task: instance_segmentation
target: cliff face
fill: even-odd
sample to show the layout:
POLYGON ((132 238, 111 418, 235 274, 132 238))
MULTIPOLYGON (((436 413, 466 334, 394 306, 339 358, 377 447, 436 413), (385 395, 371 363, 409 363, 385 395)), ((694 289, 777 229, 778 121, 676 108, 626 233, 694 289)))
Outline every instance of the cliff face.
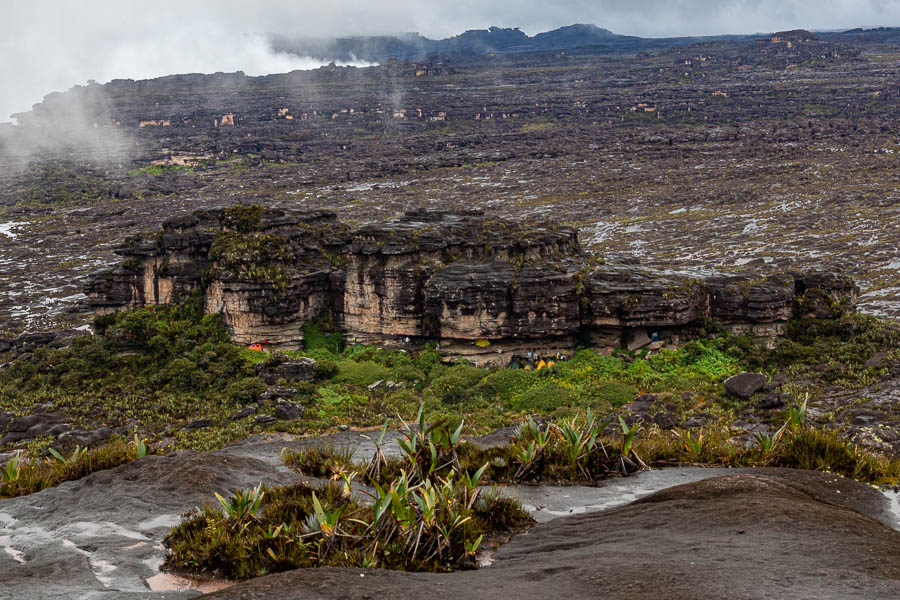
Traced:
POLYGON ((780 273, 766 275, 722 275, 704 278, 675 273, 652 273, 633 265, 606 263, 581 251, 574 229, 552 226, 532 226, 486 217, 480 212, 410 212, 394 220, 350 230, 329 211, 297 211, 242 206, 202 211, 168 220, 155 236, 130 238, 116 251, 125 258, 118 267, 98 274, 85 288, 89 304, 100 313, 128 307, 172 303, 201 288, 205 293, 207 312, 223 314, 238 344, 268 340, 273 347, 298 348, 303 344, 303 324, 327 314, 350 341, 414 349, 428 339, 439 340, 439 348, 448 355, 465 356, 477 364, 507 364, 517 356, 551 355, 572 350, 576 338, 588 336, 599 347, 677 344, 696 335, 710 318, 733 331, 773 339, 782 333, 787 319, 804 314, 824 316, 853 303, 858 291, 853 281, 840 275, 817 273, 780 273))

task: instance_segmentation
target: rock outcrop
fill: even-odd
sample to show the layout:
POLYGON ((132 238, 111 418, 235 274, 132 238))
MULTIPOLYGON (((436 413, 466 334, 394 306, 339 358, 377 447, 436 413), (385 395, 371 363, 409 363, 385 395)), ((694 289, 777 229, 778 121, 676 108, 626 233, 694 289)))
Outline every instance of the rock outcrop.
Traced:
POLYGON ((122 308, 173 303, 202 288, 208 313, 222 313, 237 343, 268 342, 272 347, 299 348, 303 341, 303 326, 310 321, 327 321, 343 331, 349 341, 413 349, 432 339, 446 355, 465 356, 478 365, 504 365, 518 357, 553 356, 573 350, 576 339, 590 339, 601 348, 625 343, 632 347, 675 345, 700 335, 713 322, 731 331, 772 340, 783 333, 787 320, 798 315, 829 316, 852 305, 859 290, 848 277, 829 273, 722 274, 703 278, 682 273, 654 273, 638 266, 605 260, 582 252, 574 229, 552 225, 530 225, 488 217, 480 212, 409 212, 394 220, 350 230, 332 212, 240 207, 206 210, 168 220, 157 235, 129 238, 117 252, 125 258, 118 267, 97 274, 85 288, 89 305, 100 314, 122 308))

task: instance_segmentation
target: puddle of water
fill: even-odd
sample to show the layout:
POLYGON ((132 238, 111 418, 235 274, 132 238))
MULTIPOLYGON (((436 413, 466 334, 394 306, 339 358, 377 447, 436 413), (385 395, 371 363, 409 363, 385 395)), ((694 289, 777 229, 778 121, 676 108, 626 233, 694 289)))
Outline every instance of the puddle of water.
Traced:
POLYGON ((180 592, 189 591, 197 591, 205 594, 226 589, 234 585, 232 581, 208 578, 200 578, 181 576, 164 573, 160 573, 151 577, 146 578, 145 582, 148 588, 152 591, 160 592, 165 591, 176 591, 180 592))
POLYGON ((6 223, 0 223, 0 235, 2 235, 15 239, 16 234, 12 233, 13 229, 28 223, 24 222, 8 222, 6 223))
POLYGON ((900 490, 885 490, 884 493, 890 503, 890 512, 892 513, 894 520, 893 528, 899 530, 900 530, 900 490))
POLYGON ((11 547, 12 546, 6 546, 4 549, 6 553, 10 556, 16 561, 20 563, 25 563, 26 561, 24 557, 24 553, 11 547))
POLYGON ((117 569, 117 567, 108 561, 93 559, 89 558, 89 564, 93 573, 95 578, 106 587, 109 587, 112 583, 112 578, 106 575, 117 569))
POLYGON ((180 516, 175 514, 163 514, 152 519, 142 522, 137 525, 137 529, 141 531, 145 531, 160 528, 164 528, 169 529, 179 524, 181 520, 180 516))

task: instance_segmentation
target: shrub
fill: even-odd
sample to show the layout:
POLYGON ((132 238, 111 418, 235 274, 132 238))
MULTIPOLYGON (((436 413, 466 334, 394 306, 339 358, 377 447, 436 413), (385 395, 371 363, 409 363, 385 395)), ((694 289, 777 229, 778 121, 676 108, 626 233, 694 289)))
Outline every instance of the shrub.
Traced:
POLYGON ((359 386, 367 386, 379 380, 385 380, 390 378, 390 371, 385 367, 377 363, 369 361, 358 362, 350 360, 344 360, 337 363, 337 375, 332 379, 336 383, 346 383, 359 386))
POLYGON ((446 369, 438 378, 433 381, 425 391, 426 400, 450 406, 465 404, 471 399, 471 390, 484 376, 486 371, 466 365, 455 365, 446 369))
POLYGON ((551 413, 559 407, 571 404, 573 400, 573 394, 570 390, 553 381, 543 381, 514 397, 510 402, 510 408, 519 411, 547 414, 551 413))
POLYGON ((327 334, 323 332, 319 325, 313 322, 307 322, 303 328, 303 336, 304 348, 306 352, 323 349, 333 354, 339 354, 343 349, 343 339, 340 333, 335 333, 327 334))
POLYGON ((637 389, 630 384, 618 382, 599 382, 589 387, 589 399, 595 407, 601 407, 607 404, 613 408, 617 408, 631 401, 637 393, 637 389))
POLYGON ((489 375, 482 380, 472 392, 486 399, 508 401, 514 396, 527 390, 536 380, 534 373, 518 369, 501 369, 489 375))
POLYGON ((268 387, 260 377, 249 377, 230 383, 225 389, 226 397, 231 401, 238 404, 248 404, 256 401, 262 393, 266 391, 268 387))
POLYGON ((329 380, 336 376, 338 372, 338 366, 335 361, 327 359, 321 359, 316 361, 315 370, 315 375, 317 379, 324 380, 329 380))

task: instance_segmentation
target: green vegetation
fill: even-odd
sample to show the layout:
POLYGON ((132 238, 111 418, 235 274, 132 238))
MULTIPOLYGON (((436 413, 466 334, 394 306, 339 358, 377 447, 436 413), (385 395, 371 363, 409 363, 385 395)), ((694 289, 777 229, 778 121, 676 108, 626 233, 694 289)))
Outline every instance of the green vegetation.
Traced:
MULTIPOLYGON (((767 350, 751 338, 725 335, 689 342, 677 351, 663 350, 651 355, 618 350, 606 356, 584 348, 570 359, 536 371, 521 369, 480 369, 464 363, 446 364, 433 349, 414 353, 345 344, 326 315, 305 326, 305 350, 273 356, 233 345, 219 315, 204 315, 202 298, 196 296, 172 307, 147 307, 96 318, 96 335, 76 339, 68 349, 41 348, 8 364, 0 380, 0 408, 23 415, 40 405, 63 414, 73 427, 91 429, 102 426, 138 431, 157 445, 204 450, 214 449, 262 429, 249 419, 230 419, 268 388, 257 370, 286 357, 309 356, 317 361, 315 381, 290 384, 306 411, 301 421, 279 421, 269 427, 288 432, 320 433, 340 426, 375 427, 389 418, 416 419, 420 408, 431 423, 466 423, 465 435, 475 435, 528 420, 529 415, 547 415, 555 420, 543 461, 552 466, 520 472, 522 451, 536 452, 523 443, 492 454, 468 448, 461 455, 468 473, 491 461, 485 477, 496 482, 529 479, 590 480, 618 469, 605 458, 591 465, 565 463, 566 449, 556 445, 587 411, 604 421, 640 394, 655 393, 653 407, 664 406, 678 421, 698 412, 706 413, 711 424, 701 434, 661 432, 647 422, 633 440, 633 448, 646 462, 691 462, 715 464, 815 464, 813 452, 802 453, 796 445, 797 436, 751 440, 761 450, 759 456, 729 446, 740 433, 729 426, 743 402, 725 396, 721 381, 745 369, 807 378, 805 389, 792 390, 815 400, 819 384, 872 382, 888 375, 885 367, 864 364, 879 350, 896 357, 900 338, 897 329, 871 318, 851 314, 835 320, 807 320, 791 323, 788 336, 775 350, 767 350), (186 427, 199 419, 209 420, 201 427, 186 427)), ((838 432, 803 433, 829 454, 820 467, 835 462, 841 452, 865 456, 842 443, 838 432)), ((887 471, 864 465, 839 467, 849 474, 872 480, 894 477, 887 471)), ((602 445, 609 458, 627 431, 612 439, 608 430, 602 433, 602 445)), ((38 456, 48 444, 32 444, 22 458, 38 456)), ((274 407, 262 402, 260 414, 270 413, 274 407)), ((398 476, 396 467, 385 476, 398 476)))
POLYGON ((896 482, 900 476, 900 461, 878 457, 847 444, 838 434, 806 426, 806 404, 788 410, 788 419, 775 435, 759 438, 758 446, 736 446, 728 437, 734 433, 720 426, 696 433, 654 431, 643 438, 638 424, 630 425, 619 416, 620 436, 604 435, 612 418, 598 422, 589 410, 584 415, 540 425, 529 417, 508 445, 483 449, 461 440, 464 424, 452 428, 446 419, 428 424, 421 406, 415 425, 403 424, 400 457, 387 459, 381 449, 389 423, 385 423, 368 464, 353 463, 351 450, 323 446, 285 455, 285 462, 305 475, 343 481, 315 490, 305 485, 268 489, 238 490, 228 499, 216 494, 222 512, 208 504, 177 527, 165 538, 170 549, 166 566, 201 574, 246 578, 299 567, 344 566, 440 571, 474 567, 474 555, 485 537, 527 525, 531 521, 516 502, 487 494, 477 486, 494 481, 594 481, 615 472, 626 474, 646 466, 636 449, 658 464, 707 462, 735 466, 775 466, 824 470, 875 483, 896 482), (370 492, 358 487, 354 498, 352 483, 358 479, 372 487, 370 492), (369 495, 371 502, 360 502, 360 495, 369 495))
POLYGON ((366 470, 379 473, 371 491, 352 492, 351 482, 360 472, 342 469, 339 464, 350 464, 348 455, 339 451, 310 450, 309 459, 331 464, 334 478, 344 482, 314 489, 302 483, 286 487, 239 490, 227 499, 216 493, 219 509, 209 504, 172 530, 164 542, 170 548, 164 565, 177 570, 240 579, 302 567, 335 566, 400 569, 410 571, 441 571, 476 567, 475 554, 484 539, 529 525, 532 521, 518 503, 478 488, 487 463, 473 473, 461 467, 459 461, 443 462, 435 457, 447 458, 459 449, 459 428, 451 432, 444 422, 429 426, 420 420, 418 431, 407 427, 404 445, 405 465, 389 480, 381 476, 389 469, 380 448, 366 470), (429 440, 430 458, 422 451, 421 440, 429 440), (370 496, 370 502, 363 502, 360 494, 370 496))
MULTIPOLYGON (((413 483, 435 477, 476 477, 487 482, 503 482, 568 481, 593 482, 617 473, 625 475, 646 466, 634 450, 634 438, 640 427, 620 420, 622 435, 601 437, 612 418, 598 421, 591 411, 555 422, 540 424, 530 417, 517 428, 512 441, 506 445, 484 448, 461 440, 464 422, 452 428, 446 418, 428 424, 421 406, 414 427, 404 423, 400 440, 401 456, 388 459, 381 453, 381 439, 376 442, 376 454, 368 465, 356 464, 347 450, 324 447, 316 447, 284 456, 285 462, 307 476, 338 479, 351 474, 374 486, 384 485, 405 473, 413 483)), ((387 421, 382 429, 382 438, 388 426, 387 421)))
POLYGON ((813 373, 825 383, 854 387, 869 385, 886 374, 885 367, 867 366, 866 362, 877 352, 882 351, 897 354, 900 347, 900 328, 870 316, 854 313, 846 313, 837 319, 800 319, 789 322, 788 336, 773 350, 763 349, 746 338, 731 338, 726 350, 748 368, 770 373, 778 371, 787 372, 793 375, 807 375, 813 373))
POLYGON ((95 326, 98 335, 76 338, 70 347, 61 349, 36 348, 32 356, 12 362, 0 379, 0 407, 25 415, 36 405, 48 404, 52 410, 65 413, 73 426, 88 429, 104 426, 139 429, 153 439, 164 439, 180 448, 208 449, 248 435, 250 428, 246 422, 229 422, 228 416, 253 399, 265 388, 252 365, 244 359, 238 347, 228 342, 228 334, 218 315, 204 315, 202 298, 194 297, 175 307, 147 307, 96 318, 95 326), (202 418, 213 419, 214 427, 188 432, 181 428, 190 421, 202 418))
POLYGON ((150 450, 145 441, 136 436, 134 442, 126 444, 123 440, 117 439, 104 446, 92 450, 77 447, 67 456, 53 449, 49 449, 51 456, 45 460, 27 460, 17 453, 0 471, 0 498, 14 497, 30 494, 66 481, 77 480, 95 471, 112 468, 148 455, 150 450))
POLYGON ((753 436, 751 445, 742 445, 734 440, 743 432, 726 424, 716 423, 694 433, 687 431, 655 431, 648 435, 637 439, 635 446, 640 455, 653 465, 701 464, 712 466, 751 467, 785 467, 832 472, 861 481, 881 485, 896 485, 900 480, 900 459, 882 456, 850 443, 836 431, 806 425, 805 421, 798 421, 789 413, 787 421, 774 434, 758 433, 753 436))
POLYGON ((196 169, 193 165, 180 164, 153 164, 146 166, 129 171, 129 175, 133 176, 148 175, 156 176, 171 172, 192 172, 196 169))

